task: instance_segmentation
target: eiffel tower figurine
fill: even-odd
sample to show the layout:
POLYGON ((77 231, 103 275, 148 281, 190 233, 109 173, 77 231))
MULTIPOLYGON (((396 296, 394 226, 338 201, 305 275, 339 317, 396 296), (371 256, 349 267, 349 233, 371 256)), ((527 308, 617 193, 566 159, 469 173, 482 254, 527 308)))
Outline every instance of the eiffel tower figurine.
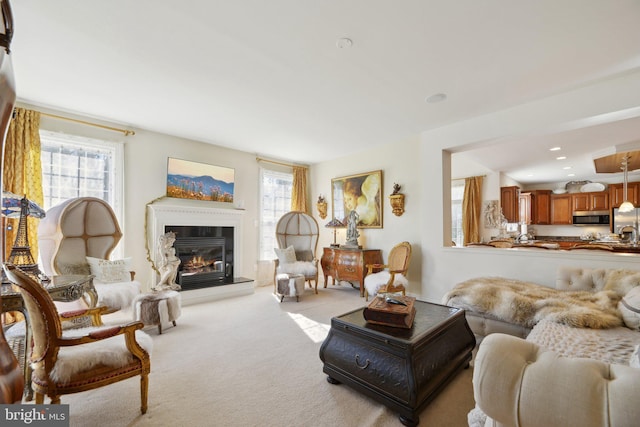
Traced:
POLYGON ((27 233, 27 218, 31 212, 29 200, 24 196, 20 201, 20 218, 16 237, 10 254, 7 260, 8 263, 15 265, 23 271, 39 281, 41 280, 42 274, 38 267, 38 266, 32 255, 27 233))

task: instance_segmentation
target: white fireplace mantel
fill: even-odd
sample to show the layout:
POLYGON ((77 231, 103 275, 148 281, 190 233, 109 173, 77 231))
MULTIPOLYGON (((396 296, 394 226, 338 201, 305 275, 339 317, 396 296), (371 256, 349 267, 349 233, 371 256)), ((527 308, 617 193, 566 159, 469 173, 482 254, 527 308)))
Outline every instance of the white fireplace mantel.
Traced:
MULTIPOLYGON (((177 199, 169 202, 163 200, 147 205, 147 242, 151 257, 156 267, 162 258, 157 249, 157 243, 161 235, 165 234, 165 226, 222 226, 234 228, 234 272, 243 272, 243 252, 241 247, 243 240, 243 218, 245 210, 203 206, 206 202, 183 200, 177 199)), ((182 291, 182 301, 183 305, 253 293, 253 282, 241 283, 186 291, 182 291)), ((157 273, 151 266, 151 279, 154 284, 160 279, 157 273)))

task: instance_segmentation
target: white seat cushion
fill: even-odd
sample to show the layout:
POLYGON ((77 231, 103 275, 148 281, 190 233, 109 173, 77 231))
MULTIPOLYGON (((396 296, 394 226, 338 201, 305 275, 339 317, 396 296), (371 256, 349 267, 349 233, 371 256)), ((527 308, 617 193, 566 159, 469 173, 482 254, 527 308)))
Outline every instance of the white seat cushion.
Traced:
MULTIPOLYGON (((391 273, 387 270, 384 270, 379 272, 367 275, 364 280, 364 285, 369 295, 375 295, 381 287, 387 284, 391 277, 391 273)), ((402 285, 408 287, 409 282, 403 274, 397 273, 394 277, 393 285, 395 286, 402 285)))
MULTIPOLYGON (((119 335, 91 343, 67 347, 60 347, 57 360, 54 368, 51 372, 51 378, 57 382, 67 382, 75 374, 103 365, 114 367, 120 367, 132 362, 133 357, 126 347, 125 335, 119 335)), ((94 327, 73 329, 63 331, 63 338, 81 337, 93 331, 112 328, 111 326, 94 327)), ((153 343, 151 337, 143 331, 135 331, 136 340, 147 353, 151 354, 153 343)))
POLYGON ((297 261, 292 263, 279 264, 277 270, 277 274, 293 274, 291 275, 301 274, 306 277, 315 276, 317 272, 317 267, 314 263, 310 262, 301 261, 297 261))
POLYGON ((111 283, 102 283, 94 279, 94 286, 98 295, 98 306, 106 306, 113 310, 127 309, 131 308, 134 299, 141 291, 141 284, 137 281, 131 281, 111 283))

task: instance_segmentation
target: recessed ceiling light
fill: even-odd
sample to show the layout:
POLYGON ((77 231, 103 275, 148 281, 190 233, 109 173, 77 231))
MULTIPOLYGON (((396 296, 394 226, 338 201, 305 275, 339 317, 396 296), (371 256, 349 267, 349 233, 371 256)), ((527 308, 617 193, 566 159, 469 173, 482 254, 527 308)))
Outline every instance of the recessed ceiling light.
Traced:
POLYGON ((571 177, 575 176, 575 173, 571 173, 566 176, 571 177))
POLYGON ((555 160, 564 160, 568 157, 564 156, 560 156, 555 158, 557 159, 555 160))
POLYGON ((562 168, 565 170, 568 170, 573 168, 571 166, 567 166, 562 168))
POLYGON ((531 173, 526 176, 530 177, 533 177, 534 175, 535 174, 531 173))
POLYGON ((561 150, 561 147, 553 147, 548 150, 550 151, 557 151, 561 150))
POLYGON ((353 46, 353 42, 351 39, 344 37, 343 38, 339 38, 336 42, 336 46, 341 49, 347 49, 353 46))
POLYGON ((428 103, 437 103, 446 100, 447 96, 446 94, 442 93, 438 93, 427 97, 425 100, 428 103))

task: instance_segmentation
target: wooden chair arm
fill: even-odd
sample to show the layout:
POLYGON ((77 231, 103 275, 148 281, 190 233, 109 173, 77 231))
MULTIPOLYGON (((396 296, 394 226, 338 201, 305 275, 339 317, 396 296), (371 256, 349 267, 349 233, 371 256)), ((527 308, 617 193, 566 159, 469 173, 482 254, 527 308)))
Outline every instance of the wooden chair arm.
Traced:
POLYGON ((130 271, 131 281, 134 281, 135 279, 135 273, 136 275, 135 271, 130 271))
POLYGON ((368 264, 366 265, 367 269, 367 274, 372 274, 374 268, 375 269, 381 270, 388 267, 388 265, 386 264, 368 264))
POLYGON ((135 342, 135 330, 142 329, 144 326, 142 322, 133 322, 126 325, 118 325, 91 332, 85 335, 78 337, 62 337, 56 340, 56 344, 60 346, 74 346, 98 341, 122 334, 131 335, 135 342))
POLYGON ((104 306, 89 308, 59 313, 59 317, 61 321, 71 321, 79 318, 86 317, 91 317, 93 327, 94 326, 102 326, 103 324, 101 316, 108 311, 108 307, 104 306))

